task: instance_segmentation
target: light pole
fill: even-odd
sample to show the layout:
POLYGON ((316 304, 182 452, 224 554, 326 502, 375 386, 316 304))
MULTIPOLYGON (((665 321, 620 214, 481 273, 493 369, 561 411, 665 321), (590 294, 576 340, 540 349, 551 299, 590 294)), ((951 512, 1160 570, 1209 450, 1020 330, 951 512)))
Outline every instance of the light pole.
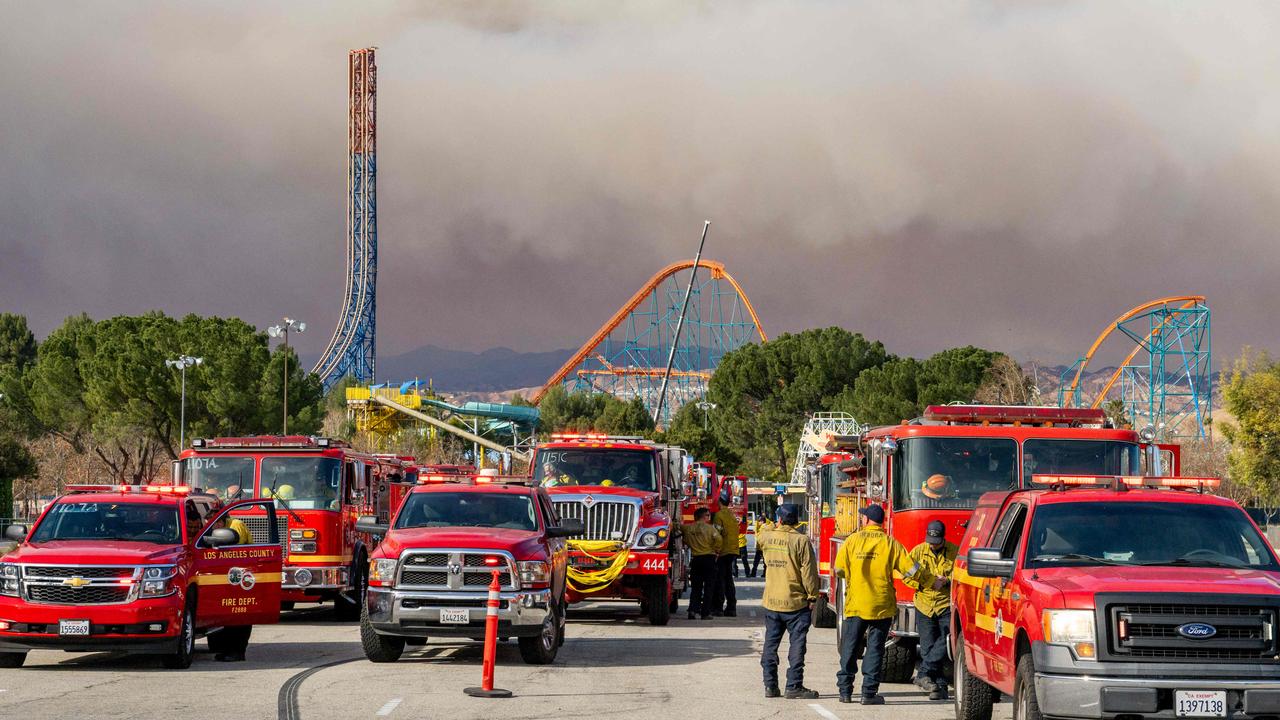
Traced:
POLYGON ((707 428, 709 411, 718 408, 717 404, 707 401, 701 401, 696 404, 696 407, 704 411, 704 432, 707 428))
POLYGON ((166 360, 165 363, 168 367, 180 369, 181 375, 180 431, 180 438, 179 453, 185 446, 185 372, 188 367, 203 365, 203 358, 199 357, 194 357, 184 354, 173 360, 166 360))
POLYGON ((304 333, 307 324, 284 316, 282 325, 267 327, 267 334, 272 337, 283 337, 284 359, 283 384, 283 416, 282 435, 287 435, 287 425, 288 407, 287 403, 289 367, 288 348, 288 335, 291 330, 298 333, 304 333))

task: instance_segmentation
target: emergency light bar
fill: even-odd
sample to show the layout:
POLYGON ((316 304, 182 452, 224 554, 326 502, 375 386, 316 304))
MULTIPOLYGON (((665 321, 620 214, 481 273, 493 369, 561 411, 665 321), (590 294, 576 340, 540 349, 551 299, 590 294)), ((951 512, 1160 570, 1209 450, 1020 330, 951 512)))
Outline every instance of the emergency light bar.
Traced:
POLYGON ((1221 486, 1221 479, 1208 477, 1121 476, 1055 475, 1045 475, 1037 474, 1032 476, 1031 484, 1061 488, 1076 487, 1149 488, 1194 489, 1202 492, 1207 489, 1216 490, 1221 486))
POLYGON ((176 494, 181 495, 190 494, 191 490, 190 486, 156 485, 122 485, 100 484, 69 484, 65 486, 65 491, 69 494, 98 493, 109 493, 113 492, 128 493, 145 492, 161 494, 176 494))
POLYGON ((273 449, 348 447, 346 442, 333 438, 297 435, 293 436, 257 436, 210 438, 196 438, 192 440, 192 448, 215 449, 264 448, 273 449))
POLYGON ((418 481, 418 485, 445 484, 472 485, 494 484, 503 485, 527 485, 530 481, 530 476, 500 475, 493 473, 475 473, 471 474, 434 474, 420 475, 418 481))
POLYGON ((1101 426, 1107 421, 1104 410, 1092 408, 1063 408, 1047 406, 998 406, 976 405, 932 405, 925 408, 923 420, 951 423, 978 424, 1025 424, 1051 426, 1060 424, 1066 426, 1095 425, 1101 426))
POLYGON ((640 436, 613 436, 603 433, 552 433, 549 438, 553 441, 569 441, 602 442, 641 443, 651 442, 640 436))

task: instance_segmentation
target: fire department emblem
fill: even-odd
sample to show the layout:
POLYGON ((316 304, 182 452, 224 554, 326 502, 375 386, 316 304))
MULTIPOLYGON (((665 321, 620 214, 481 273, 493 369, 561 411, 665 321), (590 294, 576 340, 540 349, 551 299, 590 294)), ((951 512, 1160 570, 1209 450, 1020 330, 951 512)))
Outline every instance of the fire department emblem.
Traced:
POLYGON ((588 508, 592 507, 596 502, 593 496, 587 495, 582 501, 584 506, 588 508))
POLYGON ((256 579, 252 571, 244 568, 232 567, 228 573, 228 580, 230 584, 237 585, 242 589, 247 591, 252 589, 256 584, 256 579))

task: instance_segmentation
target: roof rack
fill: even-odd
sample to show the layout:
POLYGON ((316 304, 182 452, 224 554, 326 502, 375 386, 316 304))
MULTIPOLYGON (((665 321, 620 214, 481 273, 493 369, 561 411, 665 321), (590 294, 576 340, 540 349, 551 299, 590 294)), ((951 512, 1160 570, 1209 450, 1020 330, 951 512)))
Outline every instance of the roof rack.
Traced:
POLYGON ((1037 474, 1031 477, 1031 484, 1049 487, 1054 490, 1064 491, 1073 488, 1109 488, 1119 492, 1133 488, 1194 490, 1202 494, 1207 490, 1217 490, 1221 484, 1221 478, 1203 477, 1133 476, 1037 474))

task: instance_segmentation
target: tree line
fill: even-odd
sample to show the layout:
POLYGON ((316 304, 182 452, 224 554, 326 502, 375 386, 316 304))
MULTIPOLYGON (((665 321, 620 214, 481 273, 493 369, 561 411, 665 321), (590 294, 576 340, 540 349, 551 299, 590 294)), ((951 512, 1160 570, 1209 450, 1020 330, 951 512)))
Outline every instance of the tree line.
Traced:
POLYGON ((23 315, 0 314, 0 515, 7 515, 11 479, 34 475, 34 462, 24 443, 40 438, 54 438, 65 451, 93 456, 104 479, 120 482, 141 482, 154 476, 179 454, 182 378, 179 371, 165 362, 185 354, 203 358, 203 364, 186 369, 186 437, 277 432, 281 431, 284 373, 288 371, 289 432, 310 433, 320 429, 325 411, 321 380, 303 369, 292 348, 270 348, 267 335, 239 319, 190 315, 177 319, 156 311, 142 315, 93 320, 85 314, 71 317, 38 344, 23 315))

